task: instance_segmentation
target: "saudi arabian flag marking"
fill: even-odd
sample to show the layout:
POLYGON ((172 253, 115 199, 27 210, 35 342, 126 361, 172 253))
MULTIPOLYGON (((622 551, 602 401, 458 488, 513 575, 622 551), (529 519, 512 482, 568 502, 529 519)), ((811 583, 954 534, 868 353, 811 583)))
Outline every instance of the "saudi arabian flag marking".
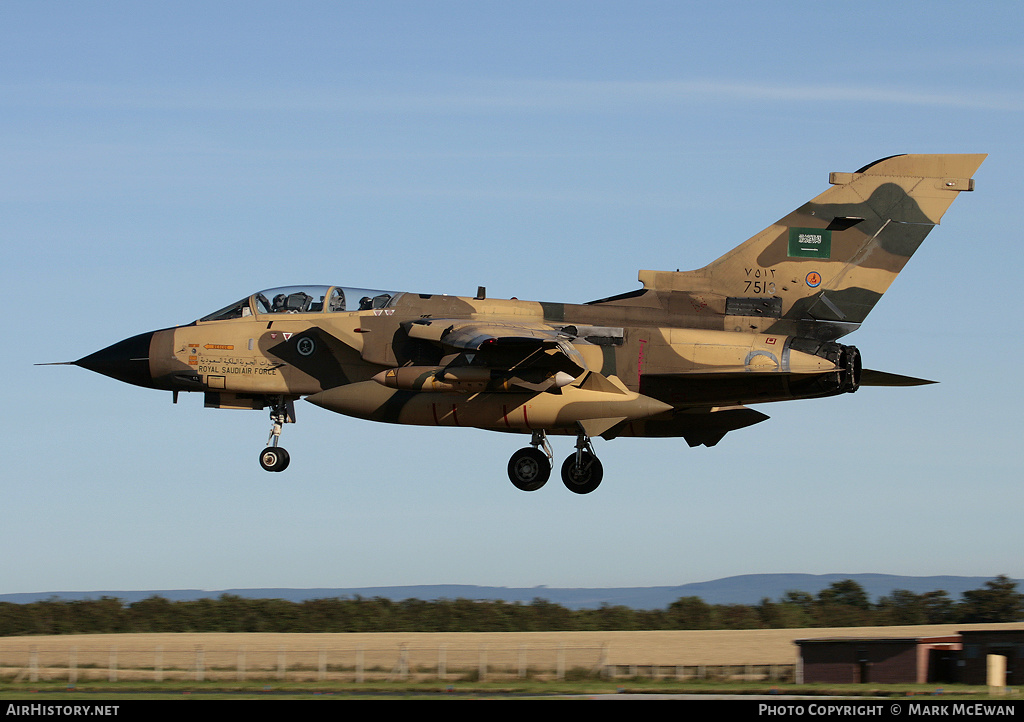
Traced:
POLYGON ((831 247, 831 231, 823 229, 789 228, 788 256, 792 258, 808 258, 829 259, 831 247))

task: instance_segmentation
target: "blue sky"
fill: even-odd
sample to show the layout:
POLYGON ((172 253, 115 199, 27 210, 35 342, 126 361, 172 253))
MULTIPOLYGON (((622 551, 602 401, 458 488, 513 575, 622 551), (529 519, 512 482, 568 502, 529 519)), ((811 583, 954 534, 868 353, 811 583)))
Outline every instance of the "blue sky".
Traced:
MULTIPOLYGON (((0 5, 0 237, 5 296, 6 458, 0 515, 0 593, 61 590, 359 586, 449 583, 519 586, 647 586, 771 572, 1024 576, 1020 334, 1013 322, 1024 275, 1017 220, 1024 155, 1024 46, 1017 3, 374 2, 10 3, 0 5), (681 439, 596 441, 606 480, 596 493, 580 498, 554 482, 533 495, 517 492, 505 478, 505 463, 522 439, 479 431, 374 425, 301 403, 282 440, 293 460, 284 474, 266 474, 256 464, 270 425, 265 413, 202 409, 202 397, 138 389, 74 367, 38 367, 34 363, 73 360, 135 333, 186 323, 259 289, 299 282, 469 295, 484 284, 490 296, 580 302, 638 288, 637 270, 701 267, 826 188, 829 171, 852 171, 877 158, 905 152, 989 152, 973 193, 963 193, 860 330, 848 337, 872 368, 935 379, 939 386, 864 390, 839 398, 761 406, 771 421, 730 434, 715 448, 690 449, 681 439)), ((570 440, 559 439, 556 458, 569 454, 570 440)))

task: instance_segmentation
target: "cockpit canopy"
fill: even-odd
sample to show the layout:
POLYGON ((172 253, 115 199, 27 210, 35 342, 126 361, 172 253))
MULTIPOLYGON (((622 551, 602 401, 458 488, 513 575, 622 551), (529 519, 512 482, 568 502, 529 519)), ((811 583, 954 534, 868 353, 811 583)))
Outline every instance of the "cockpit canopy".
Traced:
POLYGON ((394 292, 336 286, 312 286, 292 286, 269 289, 254 294, 212 314, 202 317, 199 321, 214 321, 245 317, 257 314, 346 312, 385 309, 401 294, 394 292))

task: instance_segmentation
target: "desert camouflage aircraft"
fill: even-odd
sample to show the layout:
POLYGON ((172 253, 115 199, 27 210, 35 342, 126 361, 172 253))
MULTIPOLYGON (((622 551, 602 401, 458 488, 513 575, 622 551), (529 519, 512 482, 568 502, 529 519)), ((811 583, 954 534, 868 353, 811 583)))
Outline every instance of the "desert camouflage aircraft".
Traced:
POLYGON ((301 398, 335 412, 368 420, 401 424, 471 427, 532 435, 529 445, 512 454, 507 473, 515 487, 530 492, 546 484, 553 464, 548 435, 575 435, 575 450, 560 467, 563 483, 575 493, 588 494, 600 484, 604 471, 591 446, 592 437, 682 437, 691 446, 713 446, 727 433, 769 418, 746 404, 837 395, 869 385, 917 385, 928 381, 862 369, 859 350, 835 341, 856 330, 960 191, 973 190, 972 176, 986 155, 902 155, 882 159, 851 173, 831 173, 830 188, 704 268, 686 272, 639 271, 643 288, 580 305, 487 298, 482 287, 474 298, 351 288, 337 285, 284 287, 261 291, 186 325, 137 335, 70 363, 135 385, 166 390, 203 392, 207 408, 269 410, 273 426, 259 463, 268 471, 283 471, 290 457, 278 443, 283 425, 295 419, 294 402, 301 398))

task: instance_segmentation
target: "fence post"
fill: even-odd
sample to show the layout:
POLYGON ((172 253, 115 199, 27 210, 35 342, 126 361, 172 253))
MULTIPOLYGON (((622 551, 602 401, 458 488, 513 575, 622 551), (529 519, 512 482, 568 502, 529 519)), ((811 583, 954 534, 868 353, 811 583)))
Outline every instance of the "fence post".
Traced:
POLYGON ((285 655, 285 650, 284 646, 279 647, 278 660, 278 674, 277 672, 278 679, 284 679, 285 675, 286 668, 285 655))
POLYGON ((438 653, 438 678, 442 680, 446 679, 447 673, 447 666, 446 657, 447 645, 440 645, 438 653))
POLYGON ((242 644, 238 649, 236 659, 236 679, 239 681, 244 681, 246 674, 246 666, 247 662, 246 655, 246 647, 242 644))
POLYGON ((556 666, 557 670, 556 675, 558 680, 564 680, 565 676, 565 644, 560 642, 558 649, 556 666))
POLYGON ((68 682, 71 687, 77 684, 77 647, 73 646, 69 650, 69 661, 68 682))
POLYGON ((30 682, 38 682, 38 649, 34 644, 30 649, 29 667, 30 671, 29 678, 30 682))
POLYGON ((399 650, 399 659, 397 660, 396 667, 392 670, 393 672, 397 671, 399 678, 404 681, 407 677, 408 673, 408 645, 405 643, 401 643, 399 650))
POLYGON ((486 644, 482 644, 480 648, 479 656, 478 673, 479 679, 481 682, 485 680, 487 675, 487 665, 486 644))
POLYGON ((527 670, 526 661, 527 649, 526 645, 521 645, 519 652, 519 677, 524 679, 527 675, 527 670))
POLYGON ((323 682, 326 678, 326 650, 320 646, 318 658, 318 679, 323 682))
POLYGON ((364 647, 360 646, 357 650, 356 659, 356 682, 360 683, 364 681, 364 647))
POLYGON ((196 681, 203 681, 205 672, 204 653, 203 647, 201 645, 197 645, 195 649, 195 672, 194 672, 196 681))

